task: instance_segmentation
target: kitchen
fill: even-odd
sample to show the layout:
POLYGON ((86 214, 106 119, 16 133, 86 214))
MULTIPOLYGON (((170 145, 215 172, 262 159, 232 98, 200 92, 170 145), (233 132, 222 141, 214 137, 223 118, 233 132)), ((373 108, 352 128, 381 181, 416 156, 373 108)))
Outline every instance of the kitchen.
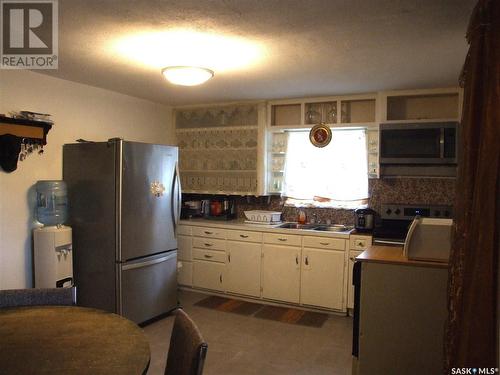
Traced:
MULTIPOLYGON (((142 142, 178 145, 180 154, 180 172, 184 203, 211 199, 213 195, 233 201, 236 218, 244 221, 244 211, 259 210, 282 211, 284 221, 297 223, 300 211, 304 211, 306 219, 355 226, 354 208, 320 208, 287 206, 280 193, 286 187, 281 177, 286 174, 287 165, 280 163, 287 158, 284 142, 279 136, 295 133, 288 130, 309 130, 319 117, 333 128, 366 129, 367 148, 363 153, 369 178, 365 179, 364 196, 348 197, 360 201, 369 197, 368 206, 381 215, 385 204, 452 206, 455 200, 455 179, 449 176, 413 176, 384 178, 385 164, 370 146, 380 147, 377 128, 388 121, 411 122, 423 118, 441 121, 460 121, 462 94, 457 82, 467 49, 464 35, 474 2, 435 5, 427 2, 417 7, 409 2, 400 6, 380 1, 353 14, 353 4, 332 4, 328 2, 294 3, 285 19, 293 26, 286 26, 279 15, 282 4, 235 3, 234 9, 221 3, 213 8, 193 3, 191 11, 202 7, 206 15, 196 22, 199 29, 215 27, 208 20, 213 19, 230 29, 240 30, 272 45, 265 53, 264 63, 233 70, 214 67, 215 76, 204 85, 186 88, 165 83, 158 67, 136 60, 147 53, 122 55, 124 43, 114 49, 104 35, 140 34, 143 14, 155 10, 144 3, 142 12, 125 2, 122 9, 114 9, 112 2, 96 1, 94 5, 103 15, 96 15, 87 4, 60 1, 60 49, 59 70, 33 71, 1 70, 0 113, 26 109, 52 115, 55 121, 42 155, 33 155, 18 164, 17 172, 0 174, 1 250, 0 289, 32 287, 30 231, 34 228, 33 186, 37 180, 62 178, 62 145, 81 139, 103 141, 116 137, 142 142), (260 22, 268 23, 265 36, 253 31, 260 22), (401 110, 413 109, 428 111, 424 115, 401 110), (414 50, 424 51, 411 61, 404 56, 414 56, 414 50), (317 63, 307 67, 311 54, 317 63), (115 14, 115 25, 105 18, 115 14), (95 30, 88 38, 84 30, 95 30), (326 35, 341 35, 340 40, 326 35), (261 72, 265 64, 271 70, 261 72), (438 104, 427 103, 437 98, 438 104), (97 41, 98 48, 90 48, 97 41)), ((347 235, 339 234, 343 246, 342 261, 346 263, 340 287, 340 307, 329 311, 346 314, 350 292, 348 260, 355 252, 347 235)), ((211 226, 230 231, 221 220, 214 224, 192 225, 181 221, 179 235, 195 241, 193 230, 211 226)), ((276 229, 278 233, 308 238, 334 238, 315 231, 296 232, 292 229, 276 229)), ((206 370, 208 374, 211 359, 218 358, 214 346, 209 349, 206 370)), ((181 276, 196 261, 182 258, 181 276)), ((192 274, 182 288, 191 289, 197 273, 192 274)), ((159 23, 173 13, 182 11, 168 8, 168 15, 157 15, 159 23)), ((343 355, 350 361, 350 343, 348 337, 343 355)), ((232 241, 225 232, 221 242, 232 241)), ((219 314, 214 319, 231 319, 219 314)), ((319 163, 327 171, 328 163, 319 163)), ((225 51, 235 48, 229 43, 225 51)), ((349 362, 343 370, 351 370, 349 362)))

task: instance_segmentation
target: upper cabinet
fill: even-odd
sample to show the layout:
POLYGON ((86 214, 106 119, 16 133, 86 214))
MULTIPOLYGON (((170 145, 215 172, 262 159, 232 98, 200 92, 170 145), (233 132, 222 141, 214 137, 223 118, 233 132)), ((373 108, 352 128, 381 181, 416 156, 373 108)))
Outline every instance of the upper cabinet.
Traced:
POLYGON ((369 94, 365 95, 343 96, 273 101, 269 103, 268 114, 269 112, 268 125, 272 128, 309 127, 316 124, 323 123, 338 127, 368 125, 376 123, 376 102, 377 94, 369 94))
POLYGON ((263 148, 265 116, 266 106, 262 103, 246 103, 232 105, 201 107, 187 107, 175 109, 175 121, 177 142, 179 149, 179 167, 183 192, 191 193, 254 195, 261 195, 263 191, 263 153, 259 150, 263 148))
POLYGON ((462 98, 461 90, 457 88, 450 88, 448 89, 437 89, 421 90, 401 91, 383 92, 381 95, 381 122, 396 122, 400 123, 405 122, 413 122, 460 121, 462 98))

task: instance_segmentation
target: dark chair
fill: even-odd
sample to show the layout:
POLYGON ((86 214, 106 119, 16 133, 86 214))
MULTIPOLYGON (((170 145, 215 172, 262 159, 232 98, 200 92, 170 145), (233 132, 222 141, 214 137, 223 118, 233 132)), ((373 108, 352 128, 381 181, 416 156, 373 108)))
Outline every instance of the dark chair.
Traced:
POLYGON ((196 325, 192 320, 182 309, 178 309, 175 313, 176 315, 172 332, 165 371, 165 375, 202 375, 208 346, 204 341, 202 336, 196 325))
POLYGON ((76 287, 69 288, 59 288, 37 289, 24 289, 0 290, 0 308, 26 306, 49 305, 61 305, 70 306, 76 304, 76 287))

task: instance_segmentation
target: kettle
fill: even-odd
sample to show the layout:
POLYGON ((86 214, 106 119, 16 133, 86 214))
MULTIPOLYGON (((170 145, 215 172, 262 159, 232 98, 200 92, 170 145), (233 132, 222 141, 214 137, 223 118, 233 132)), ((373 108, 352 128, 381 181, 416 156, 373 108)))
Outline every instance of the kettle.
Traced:
POLYGON ((373 230, 374 224, 374 220, 376 212, 374 210, 367 208, 359 208, 354 211, 355 219, 355 229, 360 232, 367 232, 373 230))

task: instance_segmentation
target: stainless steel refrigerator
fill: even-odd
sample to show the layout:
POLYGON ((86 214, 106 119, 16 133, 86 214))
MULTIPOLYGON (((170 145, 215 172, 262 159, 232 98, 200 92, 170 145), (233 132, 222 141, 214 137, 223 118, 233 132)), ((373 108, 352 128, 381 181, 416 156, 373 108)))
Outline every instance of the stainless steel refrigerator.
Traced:
POLYGON ((69 224, 73 229, 74 278, 77 289, 78 305, 97 308, 120 314, 137 323, 141 323, 168 312, 178 306, 176 277, 177 249, 176 229, 180 213, 181 194, 177 164, 178 156, 178 147, 131 142, 111 138, 108 142, 92 142, 63 145, 63 178, 68 186, 69 212, 69 224))

